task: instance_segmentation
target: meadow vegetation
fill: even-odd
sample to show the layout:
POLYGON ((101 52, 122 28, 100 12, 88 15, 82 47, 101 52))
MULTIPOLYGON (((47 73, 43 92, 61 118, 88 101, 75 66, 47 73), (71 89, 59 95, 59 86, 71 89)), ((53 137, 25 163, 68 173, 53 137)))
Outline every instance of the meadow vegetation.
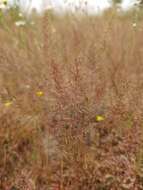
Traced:
POLYGON ((2 13, 0 21, 0 190, 143 190, 143 28, 142 11, 130 11, 121 14, 116 11, 111 9, 106 11, 101 16, 77 15, 68 14, 57 16, 51 11, 47 11, 44 15, 39 16, 34 13, 29 18, 19 13, 18 9, 12 9, 8 12, 2 13), (24 21, 23 24, 15 24, 19 21, 24 21))

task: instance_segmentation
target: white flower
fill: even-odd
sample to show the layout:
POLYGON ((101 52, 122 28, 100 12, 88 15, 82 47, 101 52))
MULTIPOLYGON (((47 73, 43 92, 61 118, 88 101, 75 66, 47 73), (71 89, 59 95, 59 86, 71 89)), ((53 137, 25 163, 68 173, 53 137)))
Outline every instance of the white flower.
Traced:
POLYGON ((25 21, 18 21, 14 23, 16 24, 15 25, 19 27, 19 26, 23 26, 27 24, 26 23, 25 21))
POLYGON ((18 17, 23 17, 23 14, 21 13, 17 14, 20 16, 18 17))
POLYGON ((0 10, 4 11, 9 9, 8 3, 7 0, 2 0, 4 1, 0 0, 0 10))
POLYGON ((2 10, 6 9, 6 5, 4 4, 0 4, 0 9, 2 10))
POLYGON ((132 26, 135 27, 138 25, 135 23, 133 23, 132 26))

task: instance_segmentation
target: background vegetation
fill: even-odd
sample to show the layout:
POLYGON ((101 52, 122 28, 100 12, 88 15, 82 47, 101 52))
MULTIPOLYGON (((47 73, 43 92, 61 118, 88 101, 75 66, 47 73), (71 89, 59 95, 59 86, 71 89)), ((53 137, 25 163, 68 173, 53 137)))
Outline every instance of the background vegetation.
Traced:
POLYGON ((143 189, 143 144, 142 140, 143 125, 142 121, 143 107, 143 40, 142 35, 143 31, 142 10, 132 10, 125 13, 119 12, 115 9, 109 9, 99 16, 77 15, 68 14, 60 16, 55 15, 52 11, 47 11, 44 15, 40 16, 33 12, 29 19, 21 13, 17 6, 6 12, 1 11, 0 36, 0 156, 0 190, 129 190, 139 190, 143 189))

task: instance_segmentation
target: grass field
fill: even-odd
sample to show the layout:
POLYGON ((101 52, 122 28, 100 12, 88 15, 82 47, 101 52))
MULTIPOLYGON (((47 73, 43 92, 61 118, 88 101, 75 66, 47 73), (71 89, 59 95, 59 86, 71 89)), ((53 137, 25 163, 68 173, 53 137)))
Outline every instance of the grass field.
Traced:
POLYGON ((11 12, 1 17, 0 30, 0 190, 143 190, 143 130, 143 28, 142 13, 138 14, 133 12, 119 15, 113 10, 106 11, 102 16, 72 15, 57 16, 49 11, 42 16, 38 17, 35 15, 28 19, 19 17, 12 9, 11 12), (24 19, 24 24, 15 24, 19 21, 24 19))

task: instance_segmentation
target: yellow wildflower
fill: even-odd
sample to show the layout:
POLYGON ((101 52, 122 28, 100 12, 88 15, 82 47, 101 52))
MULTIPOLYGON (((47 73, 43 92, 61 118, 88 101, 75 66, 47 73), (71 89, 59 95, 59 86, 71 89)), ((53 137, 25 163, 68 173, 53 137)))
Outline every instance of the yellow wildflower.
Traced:
POLYGON ((9 107, 14 103, 12 101, 8 101, 4 103, 5 107, 9 107))
POLYGON ((103 121, 105 120, 104 116, 100 115, 97 115, 96 118, 97 123, 98 122, 103 121))
POLYGON ((37 91, 36 94, 39 98, 40 97, 44 95, 44 92, 42 91, 37 91))

